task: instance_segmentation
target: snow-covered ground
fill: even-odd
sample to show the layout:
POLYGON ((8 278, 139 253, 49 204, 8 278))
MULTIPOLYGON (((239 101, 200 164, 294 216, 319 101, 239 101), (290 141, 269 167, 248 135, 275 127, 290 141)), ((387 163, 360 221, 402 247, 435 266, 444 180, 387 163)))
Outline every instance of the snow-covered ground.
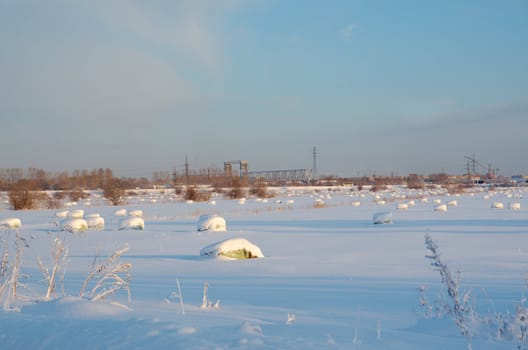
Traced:
MULTIPOLYGON (((173 194, 149 191, 129 198, 127 204, 118 208, 106 205, 101 197, 94 193, 89 200, 68 204, 67 210, 84 210, 84 215, 99 214, 104 220, 104 228, 70 233, 60 231, 62 218, 55 216, 60 210, 12 211, 7 208, 4 194, 0 218, 20 218, 22 225, 18 230, 27 243, 21 250, 19 283, 15 301, 4 292, 0 314, 0 349, 396 349, 466 349, 469 341, 473 349, 515 349, 523 345, 517 338, 523 325, 517 318, 525 291, 528 268, 528 201, 524 190, 479 191, 454 197, 440 190, 417 191, 395 188, 380 193, 356 192, 348 188, 280 188, 276 197, 265 200, 249 198, 245 201, 226 200, 218 196, 208 203, 186 203, 173 194), (460 270, 460 293, 471 290, 468 304, 474 312, 465 316, 471 331, 471 337, 462 336, 451 315, 442 306, 452 304, 438 273, 430 264, 425 243, 426 233, 437 242, 443 260, 455 277, 460 270), (130 274, 130 302, 125 288, 101 301, 90 300, 88 291, 94 286, 96 278, 86 285, 84 296, 79 298, 83 283, 95 267, 124 246, 129 248, 118 260, 130 274), (259 247, 265 258, 233 260, 200 256, 201 248, 231 238, 243 238, 259 247), (47 283, 37 261, 51 270, 56 237, 68 248, 63 281, 57 276, 54 293, 46 300, 47 283), (215 213, 226 219, 227 232, 196 231, 199 215, 215 213), (119 208, 141 211, 144 230, 119 229, 123 218, 114 214, 119 208), (392 224, 373 224, 373 215, 389 211, 392 215, 392 224), (446 204, 447 211, 435 211, 436 206, 446 204), (504 203, 503 208, 492 208, 496 202, 504 203)), ((9 248, 9 268, 15 263, 16 228, 0 228, 4 245, 9 248)))

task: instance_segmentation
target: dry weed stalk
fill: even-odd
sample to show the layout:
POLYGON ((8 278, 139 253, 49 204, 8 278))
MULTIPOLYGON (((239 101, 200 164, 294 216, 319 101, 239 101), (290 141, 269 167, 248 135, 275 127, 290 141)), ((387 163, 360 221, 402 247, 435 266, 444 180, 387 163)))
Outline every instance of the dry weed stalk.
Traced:
POLYGON ((425 257, 431 261, 431 265, 440 273, 442 283, 444 284, 447 290, 447 293, 451 300, 452 305, 448 305, 448 309, 452 315, 454 321, 458 327, 462 335, 466 336, 468 343, 468 349, 471 349, 471 321, 475 319, 474 311, 471 305, 471 291, 467 291, 461 295, 459 286, 460 282, 459 273, 457 273, 456 277, 453 277, 450 270, 446 264, 442 261, 438 247, 435 241, 431 238, 429 234, 425 234, 425 244, 429 254, 425 257))
POLYGON ((130 302, 131 298, 131 294, 129 285, 131 277, 129 270, 133 266, 129 263, 120 263, 119 260, 122 255, 128 251, 128 245, 123 248, 115 251, 107 260, 100 264, 96 264, 94 259, 93 269, 85 280, 81 288, 80 295, 81 297, 85 296, 85 291, 89 283, 93 280, 97 280, 97 281, 89 293, 87 293, 89 299, 95 301, 102 300, 111 295, 123 289, 127 291, 128 295, 128 301, 130 302))
POLYGON ((3 302, 3 306, 4 310, 12 310, 10 304, 12 300, 16 299, 19 284, 22 249, 29 247, 25 238, 21 236, 18 230, 15 230, 15 239, 14 243, 15 249, 15 255, 13 263, 10 261, 9 250, 9 239, 11 231, 8 231, 7 238, 1 240, 3 248, 2 249, 2 257, 0 263, 0 298, 3 302))
POLYGON ((48 285, 46 294, 45 298, 49 299, 54 292, 56 288, 56 284, 55 282, 58 274, 62 273, 60 277, 62 283, 64 279, 65 267, 67 263, 68 249, 65 243, 67 235, 67 231, 61 241, 59 235, 53 240, 53 244, 50 248, 50 252, 51 260, 52 264, 51 271, 45 266, 40 257, 39 256, 37 260, 40 270, 44 277, 48 285))

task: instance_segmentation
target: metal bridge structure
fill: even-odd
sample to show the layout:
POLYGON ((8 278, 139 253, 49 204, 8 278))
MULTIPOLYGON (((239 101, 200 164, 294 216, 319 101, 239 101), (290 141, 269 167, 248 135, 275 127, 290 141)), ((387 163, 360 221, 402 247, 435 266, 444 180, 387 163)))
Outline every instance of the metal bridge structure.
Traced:
POLYGON ((251 182, 260 180, 275 181, 290 181, 311 182, 313 178, 311 170, 305 169, 294 169, 290 170, 280 170, 260 171, 256 171, 248 172, 249 180, 251 182))

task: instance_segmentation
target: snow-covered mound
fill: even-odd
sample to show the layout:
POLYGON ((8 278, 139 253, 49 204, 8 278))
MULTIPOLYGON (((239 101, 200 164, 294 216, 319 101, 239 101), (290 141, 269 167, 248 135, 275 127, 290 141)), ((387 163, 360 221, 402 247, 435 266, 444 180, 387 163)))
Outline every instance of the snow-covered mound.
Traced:
POLYGON ((80 209, 76 209, 78 210, 73 210, 68 213, 68 217, 73 218, 77 218, 82 219, 84 216, 84 210, 80 209))
POLYGON ((491 208, 498 209, 502 209, 504 208, 504 204, 501 202, 493 202, 491 206, 491 208))
POLYGON ((21 220, 18 218, 7 218, 0 220, 0 227, 7 228, 20 228, 21 226, 21 220))
POLYGON ((142 217, 143 215, 143 211, 138 209, 139 210, 133 210, 128 213, 129 216, 134 217, 142 217))
POLYGON ((439 204, 434 207, 434 211, 438 211, 445 212, 447 211, 447 205, 445 204, 439 204))
POLYGON ((88 225, 86 221, 86 220, 78 218, 71 218, 61 222, 61 230, 66 231, 78 232, 79 231, 85 231, 88 229, 88 225))
POLYGON ((229 239, 216 243, 212 244, 201 249, 200 254, 202 256, 220 256, 225 257, 231 259, 242 259, 263 258, 264 256, 260 248, 247 240, 242 238, 237 238, 233 239, 229 239))
POLYGON ((407 210, 408 208, 408 204, 406 203, 398 203, 397 206, 397 210, 407 210))
POLYGON ((138 230, 144 230, 144 220, 141 218, 132 216, 122 219, 119 226, 119 230, 129 229, 138 230))
POLYGON ((68 210, 64 210, 62 211, 56 212, 55 216, 59 218, 67 218, 68 216, 69 211, 68 210))
POLYGON ((127 215, 127 209, 123 208, 122 209, 118 209, 114 211, 114 216, 119 217, 123 217, 127 215))
POLYGON ((208 214, 204 215, 201 215, 198 220, 197 227, 197 231, 205 231, 226 232, 226 223, 225 219, 221 217, 216 214, 208 214))
POLYGON ((392 222, 392 213, 388 212, 378 212, 380 213, 375 213, 373 216, 373 223, 376 224, 391 224, 392 222))
POLYGON ((98 214, 91 214, 87 216, 86 215, 85 219, 89 228, 97 229, 101 230, 104 229, 105 222, 103 217, 102 217, 98 214))

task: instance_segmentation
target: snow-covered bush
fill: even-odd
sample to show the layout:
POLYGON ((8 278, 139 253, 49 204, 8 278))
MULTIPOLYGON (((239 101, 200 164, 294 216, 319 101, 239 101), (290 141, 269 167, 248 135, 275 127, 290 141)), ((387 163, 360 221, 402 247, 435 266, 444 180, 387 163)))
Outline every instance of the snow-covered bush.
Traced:
POLYGON ((16 229, 21 227, 21 220, 18 218, 7 218, 0 220, 0 227, 7 228, 16 229))
POLYGON ((378 212, 380 213, 375 213, 373 216, 373 224, 391 224, 392 222, 392 213, 388 212, 378 212))
POLYGON ((208 214, 204 215, 201 215, 198 220, 197 227, 197 231, 205 231, 210 230, 208 231, 222 232, 226 231, 226 223, 225 219, 221 217, 216 214, 208 214))
POLYGON ((144 230, 144 221, 142 218, 138 217, 129 217, 122 219, 119 226, 119 230, 129 229, 136 230, 144 230))
POLYGON ((201 249, 200 254, 202 256, 219 256, 231 259, 244 259, 263 258, 264 256, 260 248, 247 240, 242 238, 236 238, 234 239, 229 239, 219 242, 212 244, 201 249))
POLYGON ((88 225, 86 221, 86 220, 78 218, 71 218, 61 222, 60 227, 61 225, 61 230, 65 231, 78 232, 86 231, 88 229, 88 225))

